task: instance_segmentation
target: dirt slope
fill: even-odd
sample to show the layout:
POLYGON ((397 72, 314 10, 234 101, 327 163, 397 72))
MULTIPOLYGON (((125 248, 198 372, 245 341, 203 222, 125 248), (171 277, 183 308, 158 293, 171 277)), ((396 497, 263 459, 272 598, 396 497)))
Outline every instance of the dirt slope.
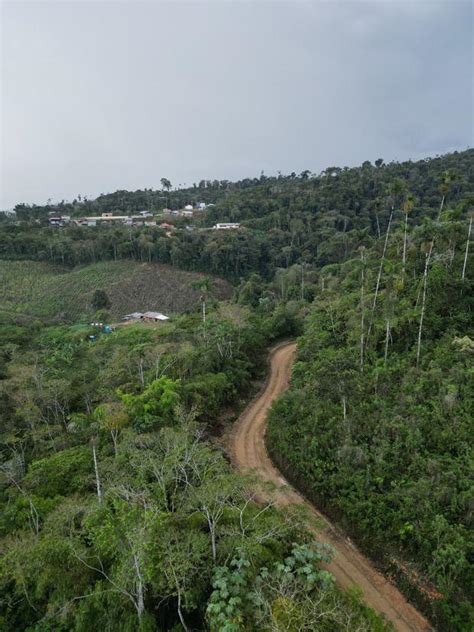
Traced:
POLYGON ((236 424, 231 441, 231 452, 235 465, 242 470, 253 469, 263 479, 283 486, 271 495, 277 506, 292 503, 306 504, 323 525, 317 532, 318 541, 331 545, 335 550, 335 556, 328 568, 334 575, 339 585, 344 588, 356 584, 362 591, 365 601, 375 610, 383 614, 399 632, 413 632, 433 630, 428 622, 414 607, 410 605, 397 589, 383 577, 344 535, 340 532, 307 501, 290 486, 271 461, 267 453, 264 440, 267 413, 273 400, 288 387, 296 346, 293 342, 277 347, 270 356, 270 373, 266 385, 260 394, 243 413, 236 424))

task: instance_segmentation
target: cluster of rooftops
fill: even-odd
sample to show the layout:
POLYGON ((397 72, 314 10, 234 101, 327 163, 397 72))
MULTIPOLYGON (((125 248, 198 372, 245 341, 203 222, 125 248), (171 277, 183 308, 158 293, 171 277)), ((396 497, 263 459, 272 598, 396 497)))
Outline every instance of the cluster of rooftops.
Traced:
MULTIPOLYGON (((111 224, 116 223, 128 225, 135 225, 158 226, 170 232, 174 227, 171 223, 162 222, 158 224, 152 213, 143 210, 139 215, 126 216, 124 215, 115 215, 109 212, 103 213, 99 216, 93 216, 74 219, 69 216, 53 216, 49 217, 49 222, 51 226, 63 226, 67 224, 74 224, 82 226, 95 226, 98 224, 111 224)), ((164 209, 162 214, 170 216, 187 217, 192 216, 196 210, 202 210, 202 208, 191 210, 192 208, 185 207, 185 209, 179 210, 174 210, 164 209)), ((240 224, 235 222, 221 222, 212 226, 211 230, 223 230, 236 229, 240 228, 240 224)), ((185 226, 191 230, 195 226, 185 226)), ((209 230, 205 228, 200 230, 209 230)), ((171 234, 167 233, 168 237, 171 234)))
MULTIPOLYGON (((57 226, 62 226, 69 223, 87 226, 94 226, 98 223, 108 224, 106 223, 141 224, 156 225, 156 221, 153 213, 146 211, 141 211, 137 214, 133 215, 116 215, 112 212, 105 212, 100 215, 77 218, 72 218, 66 215, 50 216, 49 221, 50 225, 57 226)), ((162 215, 182 217, 192 217, 194 213, 198 213, 206 208, 205 202, 200 202, 195 206, 191 205, 187 205, 182 209, 177 210, 163 209, 162 215)), ((214 206, 210 204, 206 206, 214 206)))

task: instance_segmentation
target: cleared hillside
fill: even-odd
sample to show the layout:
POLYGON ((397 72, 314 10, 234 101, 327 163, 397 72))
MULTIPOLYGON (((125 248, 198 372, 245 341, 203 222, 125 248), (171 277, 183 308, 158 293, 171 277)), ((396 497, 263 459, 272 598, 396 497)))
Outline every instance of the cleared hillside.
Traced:
MULTIPOLYGON (((136 310, 158 310, 164 312, 182 312, 199 308, 200 291, 192 286, 203 278, 202 274, 178 270, 165 265, 142 263, 126 260, 112 262, 102 262, 72 269, 62 268, 41 262, 25 261, 0 261, 0 311, 4 314, 27 316, 56 321, 74 322, 92 316, 94 312, 91 302, 95 290, 100 289, 106 292, 111 304, 109 312, 113 320, 122 317, 125 313, 136 310)), ((232 295, 232 288, 227 282, 213 277, 210 296, 224 300, 232 295)))

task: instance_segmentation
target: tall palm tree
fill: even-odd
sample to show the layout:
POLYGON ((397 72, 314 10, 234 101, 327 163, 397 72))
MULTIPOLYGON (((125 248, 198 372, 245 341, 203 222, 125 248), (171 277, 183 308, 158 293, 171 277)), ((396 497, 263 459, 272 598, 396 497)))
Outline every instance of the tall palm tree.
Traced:
POLYGON ((206 276, 198 281, 193 283, 192 287, 201 291, 201 297, 200 295, 201 304, 202 322, 205 323, 206 321, 206 305, 207 297, 212 288, 213 284, 212 279, 206 276))
POLYGON ((364 361, 364 344, 365 326, 364 319, 365 315, 364 308, 364 293, 365 271, 365 246, 359 247, 361 262, 361 278, 360 301, 361 316, 360 333, 360 370, 363 371, 364 361))
POLYGON ((400 199, 404 192, 405 188, 404 182, 398 178, 395 178, 388 188, 388 197, 391 209, 389 217, 389 220, 386 231, 383 249, 378 272, 374 296, 366 341, 366 346, 368 343, 373 323, 373 322, 380 286, 381 277, 383 269, 388 242, 395 207, 400 201, 400 199))
POLYGON ((440 192, 442 196, 439 210, 438 215, 438 221, 439 221, 444 205, 447 195, 458 178, 458 175, 454 171, 450 170, 444 172, 441 177, 440 192))
POLYGON ((166 190, 167 191, 166 204, 168 208, 170 204, 169 193, 169 192, 172 187, 171 181, 168 179, 163 177, 160 181, 162 186, 162 191, 166 190))
POLYGON ((463 266, 461 280, 464 281, 465 277, 466 268, 468 259, 469 248, 471 232, 472 228, 473 217, 472 213, 470 216, 468 234, 467 238, 466 243, 465 253, 463 266))
POLYGON ((161 178, 160 183, 161 181, 162 189, 165 190, 165 189, 169 192, 170 188, 171 190, 172 185, 169 179, 165 178, 161 178))
MULTIPOLYGON (((417 344, 416 366, 418 367, 419 365, 421 354, 421 350, 422 332, 426 306, 427 285, 428 279, 428 271, 435 242, 435 238, 433 235, 428 250, 425 255, 425 264, 423 276, 422 295, 422 301, 417 344)), ((457 175, 452 171, 447 171, 443 173, 440 190, 442 196, 439 210, 437 220, 440 220, 446 197, 450 190, 452 185, 457 180, 457 175)))
POLYGON ((403 272, 405 275, 406 263, 406 254, 407 238, 408 216, 413 208, 414 204, 414 197, 412 193, 408 193, 402 208, 403 212, 405 216, 404 229, 404 234, 403 253, 402 257, 403 265, 403 272))

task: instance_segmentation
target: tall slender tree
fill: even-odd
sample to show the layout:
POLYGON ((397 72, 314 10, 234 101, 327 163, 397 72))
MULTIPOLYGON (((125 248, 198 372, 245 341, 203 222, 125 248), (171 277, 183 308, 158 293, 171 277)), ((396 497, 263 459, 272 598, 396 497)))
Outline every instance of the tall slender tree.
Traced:
POLYGON ((423 323, 425 314, 426 304, 427 285, 428 275, 429 266, 433 250, 434 242, 434 237, 430 243, 428 251, 425 254, 425 263, 423 277, 422 292, 421 311, 418 332, 417 345, 416 364, 417 368, 419 365, 421 353, 421 346, 423 323))
POLYGON ((91 440, 93 458, 95 477, 96 484, 96 488, 99 504, 102 500, 102 487, 99 472, 97 455, 96 448, 96 437, 94 436, 91 440))
POLYGON ((169 192, 172 186, 171 181, 168 179, 163 177, 160 181, 162 186, 162 189, 167 191, 169 192))
POLYGON ((439 221, 445 204, 446 198, 452 187, 458 178, 457 174, 454 171, 450 170, 444 172, 441 177, 440 190, 441 196, 442 194, 437 220, 439 221))
POLYGON ((361 278, 360 301, 361 318, 360 329, 360 370, 363 371, 364 363, 364 347, 365 325, 365 317, 364 294, 365 270, 365 247, 361 245, 360 249, 361 267, 361 278))
POLYGON ((197 282, 193 283, 193 288, 197 289, 201 291, 200 299, 201 303, 201 307, 202 321, 204 324, 206 321, 206 307, 207 297, 213 285, 212 280, 206 276, 197 282))
POLYGON ((402 256, 403 268, 403 272, 405 275, 406 267, 406 257, 407 243, 408 221, 408 216, 413 208, 414 204, 414 196, 409 192, 406 197, 405 201, 403 205, 403 212, 405 216, 404 227, 403 255, 402 256))
POLYGON ((383 249, 380 261, 373 301, 368 331, 366 339, 366 344, 368 344, 373 323, 380 285, 389 237, 395 207, 404 191, 405 186, 402 180, 396 178, 389 188, 390 212, 389 219, 386 231, 383 249))
MULTIPOLYGON (((423 323, 425 314, 428 274, 429 266, 435 242, 435 237, 433 234, 428 251, 425 256, 425 264, 423 276, 421 313, 420 318, 418 334, 417 345, 416 365, 418 368, 421 354, 421 346, 423 323)), ((453 183, 457 178, 456 174, 450 171, 446 171, 443 175, 442 181, 440 187, 441 196, 442 194, 437 220, 440 221, 442 212, 445 202, 447 196, 453 183)))
POLYGON ((464 281, 468 258, 469 251, 470 239, 472 227, 473 215, 471 214, 469 222, 468 234, 466 242, 466 245, 463 266, 461 280, 464 281))

